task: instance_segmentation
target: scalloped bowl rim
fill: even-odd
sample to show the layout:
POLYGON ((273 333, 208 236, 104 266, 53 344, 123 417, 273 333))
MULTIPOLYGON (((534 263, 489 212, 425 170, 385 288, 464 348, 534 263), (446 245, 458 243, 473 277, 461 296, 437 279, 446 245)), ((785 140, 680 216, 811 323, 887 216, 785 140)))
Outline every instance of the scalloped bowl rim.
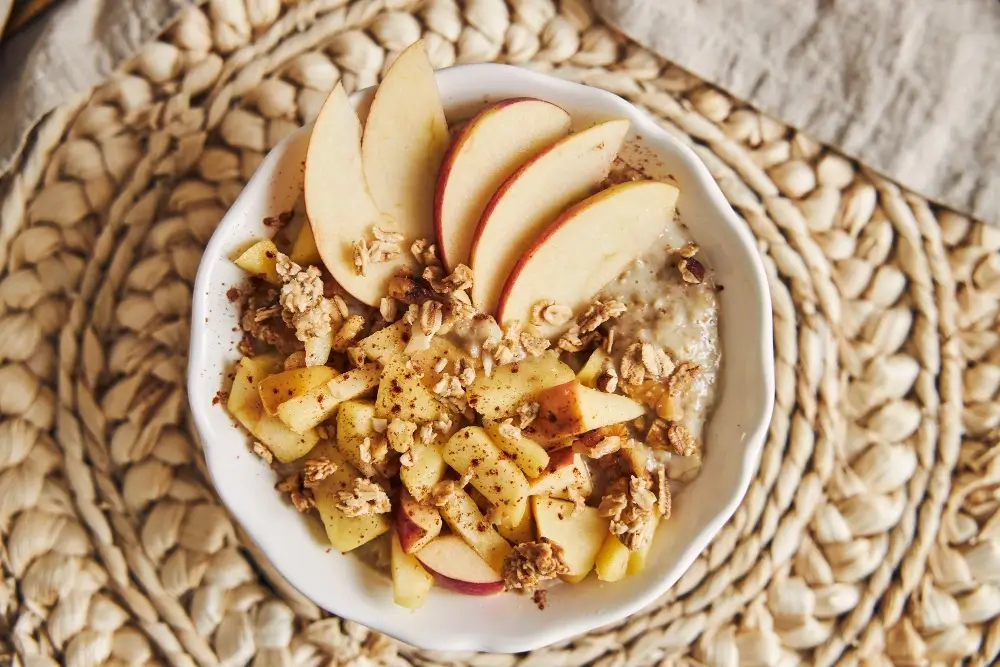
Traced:
MULTIPOLYGON (((389 581, 352 557, 345 557, 322 546, 314 532, 273 490, 274 475, 246 446, 247 436, 214 400, 235 354, 235 307, 222 294, 243 275, 229 260, 236 247, 264 234, 263 216, 286 210, 298 195, 294 183, 301 183, 301 160, 310 127, 299 129, 270 151, 216 230, 204 253, 194 287, 188 382, 189 401, 209 471, 219 496, 256 544, 294 588, 330 612, 424 649, 514 653, 537 649, 621 620, 651 604, 674 584, 730 518, 747 491, 762 450, 771 416, 774 393, 771 305, 764 268, 748 226, 740 220, 695 152, 656 124, 652 117, 610 92, 508 65, 476 64, 442 69, 436 73, 445 107, 452 119, 466 117, 489 101, 518 96, 538 97, 561 105, 573 114, 575 126, 615 117, 630 119, 635 143, 656 156, 659 165, 681 184, 680 214, 717 275, 726 274, 727 291, 720 293, 723 360, 717 404, 706 433, 706 454, 701 475, 675 499, 675 517, 661 525, 646 571, 611 585, 592 578, 577 586, 560 585, 551 592, 549 609, 537 612, 527 596, 504 595, 478 599, 435 588, 422 608, 412 612, 393 605, 389 581), (721 449, 740 446, 739 457, 721 449)), ((351 96, 363 118, 373 89, 366 89, 351 96)))

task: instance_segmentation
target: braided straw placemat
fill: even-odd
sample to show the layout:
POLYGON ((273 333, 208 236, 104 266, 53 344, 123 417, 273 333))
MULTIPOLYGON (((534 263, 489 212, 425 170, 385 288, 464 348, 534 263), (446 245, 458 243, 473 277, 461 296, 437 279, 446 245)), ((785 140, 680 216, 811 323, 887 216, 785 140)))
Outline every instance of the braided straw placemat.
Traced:
POLYGON ((404 0, 303 0, 212 0, 189 11, 120 75, 48 117, 9 183, 0 210, 0 542, 0 652, 18 664, 106 664, 403 665, 549 666, 865 664, 869 665, 990 664, 1000 653, 1000 498, 998 302, 1000 298, 1000 231, 937 208, 680 71, 598 23, 584 0, 431 0, 419 6, 404 0), (651 608, 615 626, 525 656, 433 654, 398 645, 355 624, 327 616, 283 583, 246 540, 211 491, 186 412, 184 377, 191 286, 202 246, 270 146, 312 117, 338 77, 350 90, 374 84, 394 54, 422 35, 434 64, 505 60, 612 90, 649 110, 704 159, 734 206, 760 240, 774 295, 778 404, 759 472, 740 510, 672 591, 651 608))

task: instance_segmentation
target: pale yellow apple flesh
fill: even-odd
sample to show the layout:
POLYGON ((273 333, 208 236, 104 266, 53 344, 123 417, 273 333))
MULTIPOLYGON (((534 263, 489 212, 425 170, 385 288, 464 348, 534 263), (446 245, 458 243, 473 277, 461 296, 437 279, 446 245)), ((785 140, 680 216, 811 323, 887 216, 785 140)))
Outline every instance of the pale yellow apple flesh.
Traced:
POLYGON ((413 257, 407 252, 400 254, 400 261, 369 264, 365 277, 358 275, 354 264, 353 245, 360 238, 370 239, 373 226, 381 223, 381 217, 366 184, 361 153, 361 124, 342 84, 338 83, 325 102, 314 124, 307 151, 304 175, 304 195, 307 214, 318 253, 334 279, 351 295, 368 305, 376 305, 386 292, 388 280, 400 266, 408 266, 413 257))
POLYGON ((395 603, 410 609, 416 609, 423 604, 433 585, 433 576, 425 570, 417 558, 404 550, 398 535, 394 533, 392 537, 390 564, 393 586, 393 598, 395 603))
MULTIPOLYGON (((671 223, 679 191, 674 186, 656 181, 634 181, 613 186, 569 208, 540 236, 517 262, 504 286, 498 309, 498 318, 504 325, 516 320, 528 321, 533 304, 547 299, 570 308, 576 313, 583 311, 602 287, 625 271, 628 265, 655 245, 671 223)), ((546 336, 557 335, 559 327, 539 326, 539 332, 546 336)))
POLYGON ((493 568, 457 535, 443 535, 431 541, 428 545, 416 552, 416 558, 433 574, 436 581, 441 585, 461 593, 472 595, 486 595, 501 592, 504 588, 504 583, 498 571, 493 568))
POLYGON ((563 547, 563 556, 569 570, 562 578, 573 583, 580 581, 593 569, 598 554, 609 532, 610 519, 601 517, 597 509, 587 506, 580 508, 576 507, 573 502, 538 496, 533 496, 532 507, 539 536, 548 538, 563 547))
POLYGON ((481 216, 489 200, 507 178, 521 165, 544 149, 569 133, 571 118, 563 109, 545 101, 529 98, 513 98, 498 102, 473 117, 455 137, 444 159, 438 179, 435 200, 435 224, 439 255, 450 272, 459 264, 468 264, 473 238, 481 216))
POLYGON ((440 534, 443 524, 441 515, 437 508, 430 505, 421 504, 404 489, 399 494, 398 506, 395 512, 395 531, 404 552, 409 554, 420 549, 440 534))
POLYGON ((565 209, 592 194, 607 175, 629 128, 629 121, 615 120, 600 124, 562 139, 518 169, 502 184, 484 210, 473 241, 470 257, 474 277, 471 296, 475 305, 485 312, 494 313, 499 302, 502 288, 521 255, 529 249, 537 236, 565 209))
POLYGON ((324 442, 317 446, 316 456, 326 458, 336 466, 335 472, 321 481, 313 491, 315 506, 324 524, 329 539, 333 547, 344 553, 352 550, 368 542, 389 530, 390 520, 389 514, 374 514, 355 517, 346 516, 337 506, 339 492, 349 490, 355 480, 362 475, 331 443, 324 442))
POLYGON ((433 208, 434 191, 441 163, 449 141, 448 127, 434 73, 422 44, 419 40, 404 50, 392 64, 376 91, 365 125, 361 151, 365 178, 376 206, 383 216, 384 225, 404 235, 403 253, 410 256, 409 247, 417 238, 434 239, 433 208))
POLYGON ((534 397, 540 406, 538 416, 523 430, 525 435, 540 442, 551 442, 601 427, 633 420, 644 415, 645 410, 642 404, 622 395, 608 393, 587 387, 575 379, 564 384, 542 390, 534 397))

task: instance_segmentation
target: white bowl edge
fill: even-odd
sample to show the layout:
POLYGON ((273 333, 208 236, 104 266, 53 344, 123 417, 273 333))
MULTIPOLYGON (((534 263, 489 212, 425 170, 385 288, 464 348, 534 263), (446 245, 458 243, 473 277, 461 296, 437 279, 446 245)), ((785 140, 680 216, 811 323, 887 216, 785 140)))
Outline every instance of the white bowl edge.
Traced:
MULTIPOLYGON (((718 420, 734 399, 744 404, 748 422, 736 425, 742 452, 734 478, 715 511, 674 555, 671 567, 658 569, 653 561, 644 573, 615 584, 603 584, 592 577, 584 585, 562 586, 550 596, 550 609, 539 612, 526 596, 506 595, 475 599, 435 588, 424 607, 412 613, 392 604, 390 583, 353 558, 326 552, 302 520, 273 490, 273 473, 246 448, 247 437, 212 399, 221 387, 222 375, 205 370, 223 365, 222 357, 235 358, 228 325, 235 322, 235 307, 226 311, 227 332, 205 327, 220 302, 219 287, 236 283, 241 274, 228 260, 238 243, 266 234, 262 216, 289 209, 299 193, 271 187, 275 167, 308 137, 308 126, 287 138, 268 154, 207 245, 194 287, 188 381, 189 401, 209 469, 219 495, 258 546, 296 589, 329 611, 424 649, 513 653, 533 650, 620 620, 654 602, 678 580, 736 510, 749 486, 766 437, 773 404, 774 389, 771 308, 767 279, 751 232, 733 211, 707 169, 692 150, 657 126, 653 118, 612 93, 510 66, 478 63, 450 68, 437 72, 444 102, 451 118, 460 118, 489 101, 515 96, 533 96, 563 104, 580 126, 611 117, 627 117, 644 143, 655 144, 658 156, 668 154, 677 164, 666 167, 682 180, 681 215, 685 222, 685 197, 704 198, 718 221, 715 229, 690 228, 693 236, 702 246, 712 270, 721 259, 744 263, 743 274, 754 302, 749 319, 739 319, 739 344, 747 349, 746 372, 758 380, 751 388, 756 395, 734 397, 738 387, 726 387, 727 363, 737 321, 727 319, 727 301, 737 300, 722 292, 723 386, 707 436, 705 469, 691 488, 711 480, 710 466, 721 461, 723 443, 711 440, 718 420), (711 233, 729 237, 724 244, 704 243, 702 237, 711 233), (261 216, 249 211, 256 204, 268 209, 261 216), (269 494, 250 492, 263 482, 269 494), (302 550, 291 546, 311 543, 314 548, 302 550)), ((662 555, 672 549, 673 520, 660 528, 653 554, 662 555)), ((675 500, 675 515, 683 518, 690 489, 675 500)), ((351 96, 364 116, 370 89, 351 96)))

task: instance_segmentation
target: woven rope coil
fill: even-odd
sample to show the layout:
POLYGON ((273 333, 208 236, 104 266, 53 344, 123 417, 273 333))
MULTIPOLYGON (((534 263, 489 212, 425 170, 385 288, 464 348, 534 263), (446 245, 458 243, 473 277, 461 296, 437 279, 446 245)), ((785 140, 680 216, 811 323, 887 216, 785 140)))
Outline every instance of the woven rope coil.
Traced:
POLYGON ((38 130, 0 201, 0 564, 0 650, 24 665, 68 664, 441 665, 548 667, 651 665, 866 665, 991 664, 1000 653, 1000 332, 1000 231, 942 210, 697 80, 600 24, 585 0, 432 0, 420 4, 402 0, 211 0, 186 10, 172 28, 109 82, 55 111, 38 130), (435 67, 482 60, 511 62, 614 91, 646 109, 699 154, 759 241, 774 301, 777 389, 774 419, 757 476, 738 512, 675 587, 651 608, 611 627, 526 655, 435 654, 412 649, 322 612, 285 584, 242 534, 211 491, 186 412, 183 387, 191 287, 203 245, 268 149, 312 117, 338 79, 350 90, 374 84, 401 49, 422 36, 435 67))

